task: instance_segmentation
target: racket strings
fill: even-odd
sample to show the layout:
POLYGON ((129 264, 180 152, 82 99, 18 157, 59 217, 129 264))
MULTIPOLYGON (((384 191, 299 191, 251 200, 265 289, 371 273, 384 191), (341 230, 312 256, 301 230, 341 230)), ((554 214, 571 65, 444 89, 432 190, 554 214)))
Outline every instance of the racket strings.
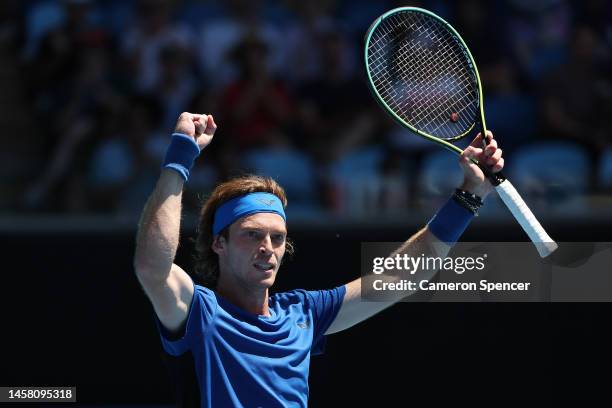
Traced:
POLYGON ((390 16, 378 25, 370 37, 368 48, 368 65, 373 85, 386 104, 402 119, 416 129, 443 139, 453 139, 470 130, 475 122, 478 111, 478 85, 469 60, 460 43, 448 29, 437 20, 422 13, 406 12, 390 16))
MULTIPOLYGON (((435 79, 435 84, 442 89, 452 89, 457 87, 449 82, 450 77, 440 70, 441 65, 436 63, 436 58, 448 54, 450 47, 450 43, 444 43, 439 47, 437 56, 426 47, 419 47, 419 43, 414 47, 415 41, 403 41, 400 45, 395 64, 399 66, 399 72, 404 72, 404 77, 399 79, 404 80, 414 78, 413 84, 421 87, 433 79, 435 79), (420 67, 420 70, 407 70, 406 67, 420 67), (408 56, 414 56, 416 60, 410 61, 408 56), (422 58, 424 54, 426 58, 422 58), (417 48, 416 53, 414 48, 417 48)), ((422 118, 425 126, 431 128, 431 124, 436 122, 442 123, 429 131, 434 134, 447 120, 441 121, 435 119, 437 119, 435 106, 441 106, 445 101, 442 94, 438 92, 426 94, 422 100, 424 103, 416 104, 414 112, 412 112, 412 116, 416 119, 422 118)), ((416 36, 427 35, 430 41, 435 40, 431 34, 430 27, 424 27, 424 30, 416 26, 416 36)), ((408 106, 406 99, 413 92, 406 92, 396 105, 405 110, 408 106)), ((397 98, 397 93, 394 88, 393 96, 397 98)), ((415 24, 411 24, 410 29, 415 29, 415 24)), ((457 58, 446 60, 453 61, 457 61, 457 58)), ((459 92, 459 98, 464 97, 459 92)), ((395 40, 397 41, 397 34, 395 40)))
MULTIPOLYGON (((449 83, 450 77, 440 70, 441 65, 436 63, 436 55, 426 47, 420 47, 418 41, 414 47, 415 41, 404 41, 401 46, 397 56, 396 63, 405 76, 400 80, 414 79, 413 83, 417 86, 421 87, 433 79, 438 88, 443 89, 452 89, 454 85, 449 83), (420 66, 420 70, 411 69, 407 71, 406 67, 411 68, 420 66), (414 61, 409 60, 409 56, 415 57, 414 61)), ((421 104, 416 104, 414 112, 412 112, 412 116, 416 119, 422 118, 426 128, 436 122, 443 124, 447 120, 441 121, 437 120, 436 111, 435 107, 444 104, 443 95, 439 92, 425 94, 421 104)), ((423 30, 418 30, 418 26, 416 36, 427 35, 429 40, 435 40, 432 36, 428 26, 423 30)), ((448 53, 450 47, 448 43, 443 43, 442 47, 438 47, 438 55, 442 56, 448 53)), ((400 102, 400 107, 405 109, 407 106, 405 97, 400 102)), ((434 133, 441 128, 440 124, 429 131, 434 133)), ((409 96, 411 92, 407 92, 403 96, 409 96)), ((456 59, 450 59, 450 61, 456 61, 456 59)))

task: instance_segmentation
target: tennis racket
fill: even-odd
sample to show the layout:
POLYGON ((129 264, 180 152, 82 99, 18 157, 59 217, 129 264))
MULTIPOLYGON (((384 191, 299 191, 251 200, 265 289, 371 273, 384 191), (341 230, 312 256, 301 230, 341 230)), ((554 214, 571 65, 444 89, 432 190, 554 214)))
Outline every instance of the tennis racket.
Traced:
MULTIPOLYGON (((482 88, 476 64, 467 46, 454 28, 441 18, 428 10, 412 7, 401 7, 389 11, 377 18, 368 30, 365 43, 365 62, 369 85, 379 104, 398 122, 416 134, 460 155, 464 151, 451 143, 464 138, 476 128, 486 135, 482 88)), ((479 165, 501 198, 535 245, 541 257, 546 257, 557 249, 557 245, 546 232, 511 183, 500 173, 495 174, 484 165, 479 165)))

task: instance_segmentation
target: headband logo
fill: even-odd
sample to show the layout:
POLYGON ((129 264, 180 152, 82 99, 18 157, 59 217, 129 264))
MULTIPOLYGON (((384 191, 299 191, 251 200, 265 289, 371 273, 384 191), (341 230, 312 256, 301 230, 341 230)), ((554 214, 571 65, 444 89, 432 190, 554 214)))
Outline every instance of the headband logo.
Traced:
POLYGON ((258 198, 255 200, 269 207, 274 203, 274 199, 270 199, 268 200, 262 198, 258 198))

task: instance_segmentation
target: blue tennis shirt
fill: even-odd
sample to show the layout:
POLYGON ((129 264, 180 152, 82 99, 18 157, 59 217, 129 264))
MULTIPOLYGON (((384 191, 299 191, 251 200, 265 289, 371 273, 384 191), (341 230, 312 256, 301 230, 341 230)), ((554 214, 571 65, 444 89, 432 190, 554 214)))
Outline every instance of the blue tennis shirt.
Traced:
POLYGON ((239 308, 206 287, 195 285, 194 295, 190 308, 183 337, 174 340, 158 321, 164 351, 176 357, 189 351, 193 354, 202 407, 307 407, 308 395, 308 379, 310 355, 323 352, 324 334, 334 320, 341 306, 346 290, 344 286, 329 290, 312 291, 298 290, 275 294, 269 298, 270 317, 249 313, 239 308))

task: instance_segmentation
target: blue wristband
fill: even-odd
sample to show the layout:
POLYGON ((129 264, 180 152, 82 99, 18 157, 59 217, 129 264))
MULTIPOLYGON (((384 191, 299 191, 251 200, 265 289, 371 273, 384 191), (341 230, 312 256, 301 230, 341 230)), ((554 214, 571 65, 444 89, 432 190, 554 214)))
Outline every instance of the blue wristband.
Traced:
POLYGON ((428 224, 428 230, 440 240, 448 244, 452 244, 456 243, 473 218, 474 214, 459 204, 451 197, 447 202, 433 217, 428 224))
POLYGON ((173 133, 170 144, 166 152, 162 167, 165 168, 170 168, 176 171, 187 181, 188 179, 195 160, 199 156, 200 152, 199 147, 194 139, 186 134, 178 133, 173 133))

